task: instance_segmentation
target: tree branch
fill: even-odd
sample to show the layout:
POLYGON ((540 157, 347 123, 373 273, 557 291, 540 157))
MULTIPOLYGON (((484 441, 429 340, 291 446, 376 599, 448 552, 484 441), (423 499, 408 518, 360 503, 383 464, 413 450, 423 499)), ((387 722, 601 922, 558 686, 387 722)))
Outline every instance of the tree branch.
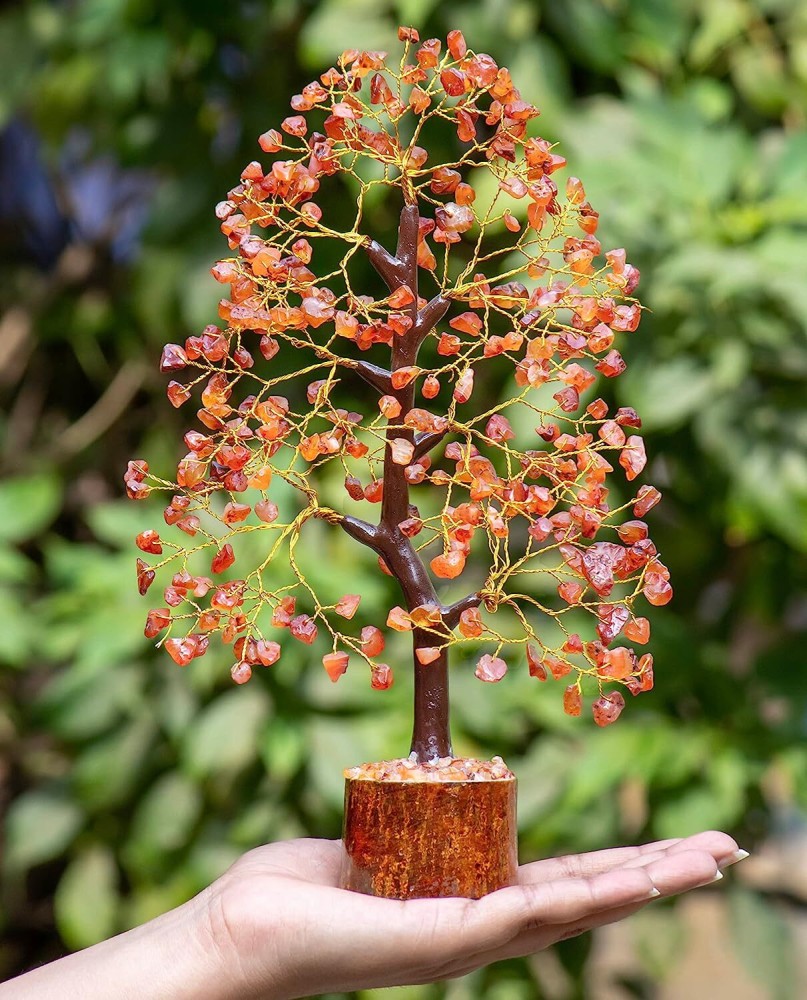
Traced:
POLYGON ((406 283, 405 271, 399 259, 391 255, 381 244, 374 240, 369 240, 362 244, 372 265, 385 282, 392 292, 406 283))
POLYGON ((478 607, 482 602, 481 594, 475 592, 450 605, 441 607, 444 623, 449 630, 456 628, 459 623, 462 612, 471 608, 478 607))
POLYGON ((53 447, 53 453, 62 457, 76 454, 101 437, 126 410, 145 380, 146 370, 142 364, 132 361, 126 361, 122 366, 98 400, 74 423, 69 426, 59 435, 53 447))
POLYGON ((380 538, 378 530, 376 526, 357 518, 350 516, 344 516, 338 523, 349 536, 380 553, 380 538))
POLYGON ((351 368, 355 371, 368 383, 375 388, 383 395, 392 393, 391 373, 385 369, 370 363, 362 360, 358 360, 351 364, 351 368))
POLYGON ((413 462, 424 455, 428 454, 438 443, 446 437, 450 430, 448 427, 446 430, 419 433, 415 436, 414 445, 413 462))
POLYGON ((446 313, 450 305, 450 300, 445 298, 439 293, 418 311, 416 322, 413 329, 414 335, 420 343, 446 313))

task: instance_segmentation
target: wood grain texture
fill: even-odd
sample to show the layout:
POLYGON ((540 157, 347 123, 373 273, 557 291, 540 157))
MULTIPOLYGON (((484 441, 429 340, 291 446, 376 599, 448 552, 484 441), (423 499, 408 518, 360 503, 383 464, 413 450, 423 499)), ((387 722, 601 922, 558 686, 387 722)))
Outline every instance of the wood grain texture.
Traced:
POLYGON ((397 899, 457 896, 475 898, 517 882, 516 778, 471 782, 394 782, 347 778, 346 782, 343 842, 345 848, 341 887, 373 895, 397 899))

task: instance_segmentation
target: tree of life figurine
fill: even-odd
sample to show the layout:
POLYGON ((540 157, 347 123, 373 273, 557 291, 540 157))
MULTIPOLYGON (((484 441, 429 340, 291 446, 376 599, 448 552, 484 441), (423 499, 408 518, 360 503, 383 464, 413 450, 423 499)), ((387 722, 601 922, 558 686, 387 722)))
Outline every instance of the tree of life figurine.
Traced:
POLYGON ((216 212, 232 254, 211 269, 228 293, 218 308, 221 322, 164 349, 160 369, 172 376, 167 392, 175 408, 201 396, 197 425, 183 436, 187 451, 169 480, 154 474, 143 459, 130 462, 124 481, 133 500, 165 490, 167 535, 146 529, 136 539, 141 552, 137 573, 141 594, 163 573, 165 605, 149 610, 146 629, 181 666, 204 654, 214 636, 233 644, 235 683, 278 661, 284 642, 329 641, 322 663, 332 680, 365 663, 373 688, 389 688, 394 669, 382 660, 386 629, 411 632, 415 690, 412 753, 419 762, 450 757, 448 651, 459 643, 474 644, 480 681, 497 682, 519 661, 540 681, 564 678, 564 711, 579 716, 585 688, 592 689, 594 722, 611 724, 624 708, 623 688, 635 695, 653 685, 652 655, 634 652, 649 639, 649 622, 633 610, 638 597, 660 606, 672 597, 668 574, 641 519, 661 498, 654 486, 632 486, 647 461, 635 410, 584 397, 599 377, 616 378, 626 367, 614 339, 639 325, 638 272, 620 248, 604 251, 596 236, 598 217, 577 177, 555 182, 567 162, 535 129, 538 110, 522 98, 507 69, 468 48, 459 30, 421 44, 414 28, 401 28, 401 61, 391 63, 383 52, 349 51, 291 101, 292 114, 258 139, 265 157, 249 164, 216 212), (323 604, 299 563, 297 543, 313 519, 321 519, 375 552, 381 570, 399 582, 401 600, 380 620, 353 626, 361 595, 348 592, 333 604, 323 604), (345 499, 340 507, 324 503, 317 483, 330 462, 343 468, 345 499), (373 237, 374 211, 395 204, 400 216, 395 250, 373 237), (487 369, 511 389, 497 403, 479 389, 487 369), (442 603, 441 587, 464 576, 473 582, 452 603, 442 603), (376 288, 355 286, 364 255, 380 277, 376 288), (352 225, 339 224, 348 201, 355 204, 352 225), (434 163, 435 136, 451 154, 434 163), (275 584, 279 565, 288 568, 288 580, 275 584), (272 497, 279 483, 292 502, 272 497))

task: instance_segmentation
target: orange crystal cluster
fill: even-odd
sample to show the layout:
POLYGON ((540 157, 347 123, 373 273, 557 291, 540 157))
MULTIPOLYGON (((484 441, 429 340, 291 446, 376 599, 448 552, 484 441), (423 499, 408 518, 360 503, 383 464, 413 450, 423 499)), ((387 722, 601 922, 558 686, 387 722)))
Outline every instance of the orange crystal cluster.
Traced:
POLYGON ((406 758, 364 764, 345 769, 344 778, 358 780, 400 782, 460 782, 512 779, 516 776, 508 768, 501 757, 495 755, 490 761, 471 758, 444 757, 418 763, 417 756, 413 754, 406 758))

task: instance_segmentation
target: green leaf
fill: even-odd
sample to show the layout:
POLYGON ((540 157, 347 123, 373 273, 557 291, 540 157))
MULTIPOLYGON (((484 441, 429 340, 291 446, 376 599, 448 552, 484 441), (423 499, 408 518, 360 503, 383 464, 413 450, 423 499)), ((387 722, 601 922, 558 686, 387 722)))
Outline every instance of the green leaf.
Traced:
POLYGON ((76 857, 64 872, 56 891, 54 899, 54 912, 58 930, 66 945, 74 951, 94 944, 107 938, 117 930, 116 925, 119 901, 117 884, 118 880, 117 867, 111 850, 99 844, 88 849, 76 857))
POLYGON ((244 849, 248 849, 278 838, 276 830, 278 817, 280 811, 275 803, 269 800, 268 796, 262 800, 246 805, 230 828, 229 835, 231 841, 244 849))
POLYGON ((172 852, 185 846, 202 811, 203 801, 199 787, 190 779, 176 770, 160 777, 151 787, 140 802, 133 819, 127 853, 134 862, 154 863, 167 853, 172 852))
POLYGON ((305 23, 300 42, 300 53, 304 64, 313 67, 333 64, 334 55, 348 48, 369 49, 389 49, 392 22, 385 17, 375 0, 330 0, 319 5, 305 23))
POLYGON ((662 983, 675 968, 686 948, 686 929, 678 911, 674 909, 648 907, 637 914, 631 922, 633 945, 637 956, 647 975, 655 982, 662 983))
POLYGON ((0 545, 0 583, 13 584, 25 583, 33 577, 35 568, 31 561, 13 548, 0 545))
POLYGON ((32 476, 9 479, 0 485, 0 540, 18 542, 30 538, 45 528, 52 520, 59 508, 61 500, 61 487, 55 475, 39 474, 32 476))
POLYGON ((317 791, 327 805, 335 809, 340 809, 344 798, 344 769, 360 762, 405 755, 408 751, 408 743, 390 739, 390 735, 395 732, 395 721, 387 714, 379 710, 378 714, 359 716, 351 719, 349 727, 342 719, 315 717, 308 728, 309 748, 309 782, 311 789, 317 791))
POLYGON ((548 737, 534 743, 529 754, 518 763, 518 820, 520 829, 527 830, 538 823, 551 811, 561 796, 567 780, 575 765, 567 743, 554 737, 548 737))
POLYGON ((748 777, 747 767, 737 753, 728 750, 716 756, 713 751, 705 783, 697 785, 658 806, 654 814, 653 823, 657 836, 662 839, 688 836, 706 829, 722 829, 731 827, 739 820, 744 804, 744 792, 748 777))
POLYGON ((750 974, 769 991, 766 995, 772 1000, 789 1000, 798 994, 794 965, 793 942, 788 925, 772 904, 760 895, 735 884, 728 895, 729 903, 729 917, 738 956, 750 974))
POLYGON ((180 287, 182 302, 183 317, 189 328, 193 329, 202 327, 216 318, 218 305, 221 295, 220 287, 210 274, 210 257, 206 257, 194 267, 190 261, 180 287))
POLYGON ((157 520, 160 516, 160 507, 150 502, 134 504, 128 501, 116 501, 95 505, 86 512, 85 517, 96 538, 103 542, 124 550, 129 554, 135 553, 134 539, 150 519, 157 520))
POLYGON ((780 114, 787 104, 789 82, 777 44, 766 39, 762 44, 749 45, 738 49, 732 54, 731 63, 732 76, 738 88, 746 99, 759 111, 772 116, 780 114))
POLYGON ((700 786, 678 795, 671 801, 658 806, 654 815, 653 824, 656 835, 661 839, 689 836, 705 829, 721 826, 722 813, 710 789, 704 786, 700 786))
POLYGON ((275 719, 267 729, 261 744, 261 754, 267 770, 271 776, 279 781, 287 781, 298 771, 305 761, 307 748, 305 742, 305 735, 299 723, 292 724, 288 719, 281 716, 275 719))
POLYGON ((40 696, 37 706, 39 722, 60 737, 72 740, 89 738, 98 735, 109 728, 137 703, 143 687, 143 668, 128 666, 111 669, 79 667, 74 664, 71 669, 65 670, 53 678, 40 696))
POLYGON ((159 881, 143 880, 142 884, 137 884, 130 896, 123 898, 120 921, 122 929, 138 926, 151 920, 184 903, 213 879, 205 881, 196 878, 185 861, 185 865, 162 876, 159 881))
POLYGON ((557 5, 551 4, 545 9, 545 14, 554 31, 562 35, 567 46, 586 64, 601 73, 612 73, 624 57, 623 38, 620 34, 614 8, 594 0, 579 0, 572 4, 557 5))
POLYGON ((222 695, 202 712, 187 731, 182 748, 183 759, 191 774, 201 777, 217 773, 237 771, 257 759, 260 745, 259 734, 269 715, 270 705, 267 695, 254 680, 249 686, 230 691, 222 695))
POLYGON ((807 463, 801 451, 793 448, 773 448, 763 441, 748 444, 743 463, 738 469, 733 501, 749 512, 754 512, 766 527, 775 531, 797 548, 803 550, 807 549, 807 463))
POLYGON ((125 801, 133 790, 140 776, 143 762, 152 745, 156 727, 154 721, 148 716, 133 721, 104 739, 91 744, 77 759, 73 774, 74 783, 78 797, 91 810, 108 809, 125 801))
POLYGON ((6 842, 5 865, 9 871, 18 872, 24 871, 33 866, 61 855, 72 841, 82 826, 84 819, 83 811, 59 789, 43 789, 25 792, 12 803, 7 814, 5 826, 6 842))
POLYGON ((690 48, 690 59, 695 67, 704 68, 726 44, 740 36, 746 27, 749 19, 752 15, 752 8, 738 0, 711 0, 710 4, 703 5, 701 24, 693 36, 690 48))
POLYGON ((31 614, 27 613, 18 593, 12 589, 0 586, 0 634, 2 638, 0 645, 0 663, 15 667, 22 667, 28 659, 34 640, 34 631, 31 614))

